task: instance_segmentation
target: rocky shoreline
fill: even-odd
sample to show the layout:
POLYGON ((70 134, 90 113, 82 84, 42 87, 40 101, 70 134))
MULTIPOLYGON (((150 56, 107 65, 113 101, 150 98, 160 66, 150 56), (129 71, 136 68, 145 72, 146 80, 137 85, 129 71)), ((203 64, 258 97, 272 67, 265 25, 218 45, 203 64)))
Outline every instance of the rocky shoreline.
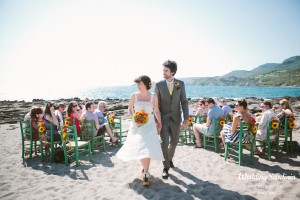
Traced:
MULTIPOLYGON (((35 99, 31 102, 19 101, 0 101, 0 124, 15 124, 22 120, 27 112, 29 112, 33 105, 37 105, 43 107, 48 100, 35 99)), ((104 99, 107 103, 107 111, 113 111, 117 116, 121 116, 126 119, 131 117, 127 115, 127 111, 129 99, 104 99)), ((296 120, 296 123, 299 129, 300 96, 298 97, 290 97, 275 98, 271 100, 273 104, 277 104, 283 98, 285 98, 289 100, 294 112, 296 120)), ((248 107, 254 112, 252 113, 260 112, 259 103, 265 99, 258 98, 254 97, 246 98, 248 103, 248 107)), ((68 99, 51 100, 49 101, 57 103, 62 102, 66 104, 71 101, 74 100, 80 103, 84 100, 78 98, 73 99, 68 99)), ((189 106, 195 110, 199 99, 189 99, 189 106)), ((228 103, 231 107, 235 107, 234 106, 235 99, 227 99, 228 103)), ((102 99, 95 99, 94 102, 98 102, 102 99)), ((217 101, 220 99, 216 99, 217 101)))

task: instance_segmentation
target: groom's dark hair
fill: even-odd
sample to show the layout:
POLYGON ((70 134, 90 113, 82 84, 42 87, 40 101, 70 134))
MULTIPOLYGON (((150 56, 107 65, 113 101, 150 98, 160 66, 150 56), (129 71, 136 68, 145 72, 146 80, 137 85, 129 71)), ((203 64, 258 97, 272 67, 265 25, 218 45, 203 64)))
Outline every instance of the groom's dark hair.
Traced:
POLYGON ((174 73, 173 76, 176 74, 177 70, 177 63, 174 61, 168 60, 164 62, 163 65, 165 67, 169 68, 172 73, 174 73))

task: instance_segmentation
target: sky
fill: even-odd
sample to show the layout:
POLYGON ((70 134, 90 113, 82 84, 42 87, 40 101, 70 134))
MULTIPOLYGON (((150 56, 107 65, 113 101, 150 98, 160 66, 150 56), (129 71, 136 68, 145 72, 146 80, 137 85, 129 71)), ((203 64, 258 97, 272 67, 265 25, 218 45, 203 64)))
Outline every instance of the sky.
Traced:
POLYGON ((178 65, 177 78, 193 77, 221 76, 234 70, 251 70, 265 63, 280 63, 285 59, 293 56, 300 55, 300 0, 294 0, 150 0, 87 0, 83 1, 69 0, 0 0, 0 85, 5 88, 14 87, 28 87, 35 89, 53 87, 76 88, 129 85, 133 84, 134 78, 140 75, 148 75, 154 82, 162 79, 162 63, 168 59, 176 61, 178 65))

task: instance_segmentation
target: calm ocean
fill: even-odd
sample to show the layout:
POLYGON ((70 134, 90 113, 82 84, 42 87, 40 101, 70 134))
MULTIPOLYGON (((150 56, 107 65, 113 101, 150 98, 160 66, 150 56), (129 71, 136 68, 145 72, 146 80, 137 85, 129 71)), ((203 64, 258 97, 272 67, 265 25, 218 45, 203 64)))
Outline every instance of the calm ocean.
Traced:
MULTIPOLYGON (((137 87, 135 85, 131 86, 109 87, 101 87, 92 89, 67 91, 60 90, 58 94, 57 91, 53 92, 47 92, 39 91, 39 93, 30 93, 30 91, 20 92, 5 91, 5 90, 0 91, 0 100, 20 100, 31 101, 32 99, 36 99, 55 100, 63 98, 72 98, 77 97, 81 99, 88 97, 91 99, 129 99, 131 93, 137 91, 137 87)), ((300 96, 300 87, 257 87, 235 86, 197 86, 193 85, 191 86, 186 86, 186 92, 188 98, 194 99, 202 97, 222 97, 233 98, 246 97, 269 98, 267 99, 278 97, 289 96, 293 97, 300 96)), ((153 88, 149 91, 153 91, 154 86, 153 88)))

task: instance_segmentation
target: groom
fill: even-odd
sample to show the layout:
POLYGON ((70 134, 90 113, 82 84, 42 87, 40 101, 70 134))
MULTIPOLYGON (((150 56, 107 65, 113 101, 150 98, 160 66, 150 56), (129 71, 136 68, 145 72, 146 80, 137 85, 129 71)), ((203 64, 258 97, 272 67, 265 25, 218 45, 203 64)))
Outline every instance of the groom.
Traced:
POLYGON ((177 62, 168 60, 163 63, 163 75, 165 80, 156 83, 155 92, 158 97, 159 107, 161 115, 162 127, 161 134, 160 134, 162 142, 161 141, 161 146, 165 161, 163 161, 164 169, 163 168, 162 178, 166 180, 169 176, 168 171, 170 167, 175 168, 172 161, 178 141, 179 137, 181 121, 182 121, 181 114, 181 109, 183 112, 183 116, 184 120, 182 124, 185 129, 188 127, 188 118, 189 114, 188 109, 188 102, 186 98, 185 86, 183 81, 178 80, 174 78, 177 70, 177 62))

